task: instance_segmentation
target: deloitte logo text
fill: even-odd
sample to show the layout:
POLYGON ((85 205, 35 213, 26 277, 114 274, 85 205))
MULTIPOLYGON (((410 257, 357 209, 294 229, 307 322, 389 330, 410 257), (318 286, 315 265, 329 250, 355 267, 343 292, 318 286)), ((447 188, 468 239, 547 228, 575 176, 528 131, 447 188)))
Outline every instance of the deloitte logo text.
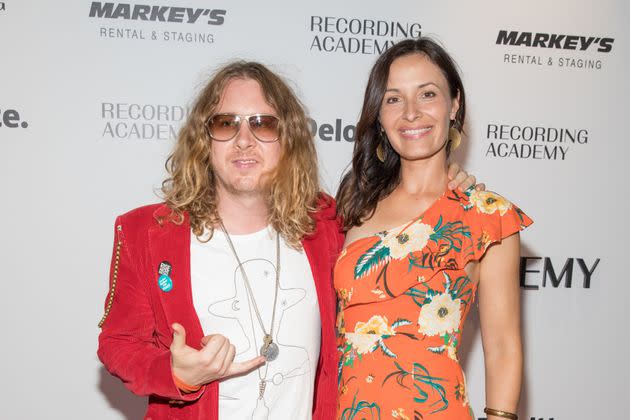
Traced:
POLYGON ((310 127, 313 135, 323 141, 330 142, 334 141, 339 143, 342 139, 347 142, 354 142, 354 139, 356 130, 356 126, 350 124, 346 124, 339 118, 336 119, 334 123, 323 123, 319 124, 313 119, 309 118, 310 127))
POLYGON ((123 3, 97 2, 92 2, 89 13, 89 17, 94 18, 117 19, 140 21, 181 23, 194 24, 198 22, 205 22, 210 25, 222 25, 225 20, 226 10, 218 9, 189 8, 165 6, 155 6, 123 3))
POLYGON ((24 129, 28 127, 28 121, 21 121, 21 117, 18 111, 14 109, 6 109, 4 110, 0 109, 0 128, 6 127, 11 129, 20 127, 24 129))

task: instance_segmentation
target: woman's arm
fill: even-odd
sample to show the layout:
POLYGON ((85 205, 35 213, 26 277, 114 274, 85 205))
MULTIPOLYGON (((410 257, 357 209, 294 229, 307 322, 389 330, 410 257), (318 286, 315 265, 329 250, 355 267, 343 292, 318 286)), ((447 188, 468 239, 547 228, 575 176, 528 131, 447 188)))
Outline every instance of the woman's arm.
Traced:
MULTIPOLYGON (((480 263, 479 271, 480 279, 478 296, 482 338, 484 353, 486 385, 486 407, 507 412, 516 413, 518 405, 522 380, 523 360, 520 323, 520 295, 519 278, 520 242, 518 232, 489 248, 480 263)), ((498 416, 488 415, 488 420, 503 420, 498 416)))

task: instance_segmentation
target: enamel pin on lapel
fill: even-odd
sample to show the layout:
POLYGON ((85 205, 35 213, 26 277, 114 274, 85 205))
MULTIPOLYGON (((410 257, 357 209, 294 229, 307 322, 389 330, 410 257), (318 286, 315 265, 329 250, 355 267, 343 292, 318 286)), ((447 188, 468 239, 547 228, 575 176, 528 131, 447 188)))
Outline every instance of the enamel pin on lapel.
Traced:
POLYGON ((164 261, 159 264, 158 272, 159 276, 158 281, 159 288, 164 292, 168 292, 172 290, 173 286, 172 280, 170 276, 172 269, 172 265, 168 261, 164 261))

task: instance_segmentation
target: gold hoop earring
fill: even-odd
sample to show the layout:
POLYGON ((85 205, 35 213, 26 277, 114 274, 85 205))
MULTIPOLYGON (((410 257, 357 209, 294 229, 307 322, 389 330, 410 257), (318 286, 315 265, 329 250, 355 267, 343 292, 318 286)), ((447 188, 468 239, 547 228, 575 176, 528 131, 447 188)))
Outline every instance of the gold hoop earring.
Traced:
POLYGON ((450 126, 449 131, 448 139, 450 143, 450 151, 454 150, 460 145, 461 141, 461 134, 459 130, 457 130, 454 126, 450 126))
POLYGON ((383 148, 382 143, 379 143, 376 148, 376 155, 378 160, 382 163, 386 162, 385 161, 384 151, 383 148))

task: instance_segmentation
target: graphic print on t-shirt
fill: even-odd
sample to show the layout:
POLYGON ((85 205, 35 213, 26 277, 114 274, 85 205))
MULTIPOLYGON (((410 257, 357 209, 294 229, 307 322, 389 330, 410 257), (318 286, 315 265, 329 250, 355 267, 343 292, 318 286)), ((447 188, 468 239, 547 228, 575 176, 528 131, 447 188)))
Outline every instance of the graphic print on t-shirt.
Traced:
MULTIPOLYGON (((291 386, 291 379, 310 373, 310 362, 307 350, 301 346, 286 340, 287 336, 281 336, 284 317, 292 316, 289 310, 305 298, 307 292, 302 288, 282 288, 283 281, 280 277, 273 334, 273 340, 279 347, 278 358, 260 368, 259 372, 265 379, 267 384, 264 396, 267 405, 272 406, 274 401, 283 396, 283 388, 291 386)), ((238 265, 234 272, 234 295, 227 299, 209 303, 208 310, 211 316, 237 322, 240 330, 237 335, 233 329, 230 340, 237 350, 237 360, 246 360, 259 354, 263 339, 263 335, 253 302, 249 298, 245 282, 238 265)), ((249 279, 266 331, 270 331, 276 275, 275 265, 266 259, 252 259, 243 262, 243 267, 249 279), (263 290, 265 293, 256 293, 263 290)), ((221 393, 221 398, 230 399, 235 397, 221 393)))
MULTIPOLYGON (((321 324, 317 291, 308 258, 304 250, 290 247, 280 238, 280 284, 272 338, 279 348, 278 358, 256 370, 219 381, 219 420, 251 420, 256 416, 271 420, 311 420, 315 380, 321 342, 321 324), (265 378, 264 400, 258 401, 260 377, 265 378)), ((247 361, 258 355, 263 342, 263 334, 253 306, 248 297, 246 286, 237 261, 224 234, 216 230, 209 240, 200 240, 191 235, 191 284, 193 304, 205 335, 219 334, 227 338, 236 348, 235 362, 247 361)), ((268 227, 260 231, 242 235, 232 235, 233 243, 248 278, 266 330, 270 331, 276 279, 276 232, 268 227)))

